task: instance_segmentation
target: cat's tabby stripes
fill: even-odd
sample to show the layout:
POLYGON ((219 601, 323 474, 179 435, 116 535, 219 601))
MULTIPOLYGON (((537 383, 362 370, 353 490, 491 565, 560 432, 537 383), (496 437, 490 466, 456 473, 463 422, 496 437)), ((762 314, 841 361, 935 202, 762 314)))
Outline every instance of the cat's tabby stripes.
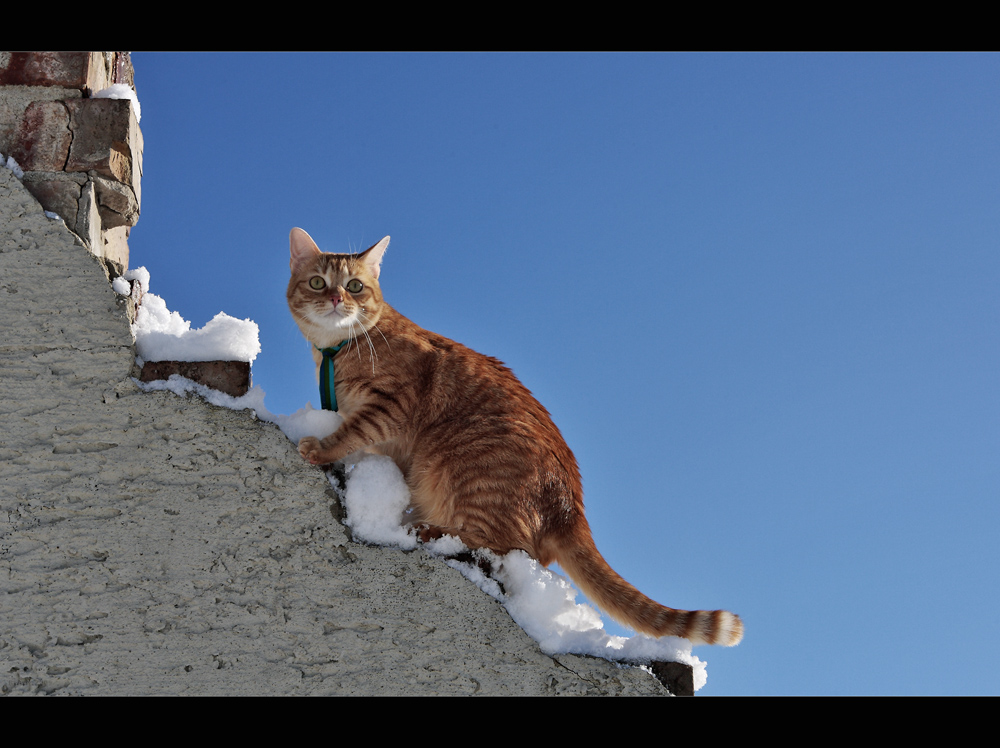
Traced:
POLYGON ((545 409, 501 362, 420 327, 398 313, 382 299, 378 278, 389 236, 359 255, 323 254, 305 231, 291 230, 291 278, 286 296, 294 318, 313 348, 318 366, 322 356, 316 351, 349 341, 335 356, 335 389, 343 426, 322 441, 309 436, 300 441, 299 453, 313 464, 329 464, 361 449, 391 456, 402 471, 411 493, 412 519, 425 535, 456 534, 469 548, 486 547, 502 554, 520 548, 545 565, 557 561, 587 596, 621 624, 653 636, 675 635, 697 643, 735 645, 744 631, 740 617, 726 611, 684 611, 665 607, 645 596, 614 572, 596 549, 585 514, 577 462, 545 409))

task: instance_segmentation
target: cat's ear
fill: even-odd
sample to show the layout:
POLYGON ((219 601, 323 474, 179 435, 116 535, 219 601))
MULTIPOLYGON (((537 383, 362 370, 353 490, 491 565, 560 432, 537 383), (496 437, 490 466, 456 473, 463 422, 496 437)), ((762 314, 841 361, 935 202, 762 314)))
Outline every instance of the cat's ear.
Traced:
POLYGON ((376 279, 379 277, 381 261, 390 241, 390 236, 385 236, 384 238, 361 254, 360 257, 365 264, 376 279))
POLYGON ((308 233, 301 229, 296 227, 291 230, 290 235, 290 270, 294 274, 306 263, 315 260, 315 258, 321 251, 308 233))

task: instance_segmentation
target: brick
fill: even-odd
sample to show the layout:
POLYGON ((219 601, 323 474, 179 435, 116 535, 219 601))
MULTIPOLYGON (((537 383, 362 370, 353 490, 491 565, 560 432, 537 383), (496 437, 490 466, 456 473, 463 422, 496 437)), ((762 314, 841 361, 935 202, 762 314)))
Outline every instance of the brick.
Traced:
POLYGON ((250 388, 250 363, 237 361, 186 362, 180 361, 158 361, 156 362, 145 362, 139 377, 140 381, 147 382, 168 379, 171 374, 177 374, 235 397, 243 396, 250 388))

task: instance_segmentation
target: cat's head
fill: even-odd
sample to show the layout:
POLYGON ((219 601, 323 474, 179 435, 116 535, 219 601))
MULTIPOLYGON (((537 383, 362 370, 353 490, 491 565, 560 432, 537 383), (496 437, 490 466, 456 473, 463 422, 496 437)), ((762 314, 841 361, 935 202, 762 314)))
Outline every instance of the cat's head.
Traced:
POLYGON ((384 304, 378 282, 381 261, 389 242, 388 236, 360 254, 338 254, 322 252, 308 234, 300 228, 292 228, 290 235, 290 261, 291 277, 287 292, 287 300, 293 317, 306 337, 320 348, 331 346, 347 338, 357 337, 376 324, 384 308, 384 304))

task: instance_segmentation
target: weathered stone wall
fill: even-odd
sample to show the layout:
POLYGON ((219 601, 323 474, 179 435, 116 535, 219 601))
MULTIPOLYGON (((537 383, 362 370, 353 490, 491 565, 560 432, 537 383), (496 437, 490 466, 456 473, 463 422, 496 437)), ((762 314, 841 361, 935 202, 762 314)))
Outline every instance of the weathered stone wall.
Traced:
MULTIPOLYGON (((322 474, 302 461, 291 443, 272 425, 256 421, 248 411, 235 412, 163 392, 141 393, 131 378, 135 358, 127 301, 110 290, 107 256, 96 257, 86 237, 45 216, 39 200, 10 171, 0 168, 0 694, 264 694, 663 694, 666 690, 649 674, 592 658, 544 655, 500 605, 448 567, 418 551, 408 553, 354 543, 338 519, 339 503, 322 474)), ((96 191, 95 168, 84 173, 96 191)))
POLYGON ((95 98, 89 96, 118 82, 134 88, 132 64, 127 52, 0 52, 0 153, 13 157, 24 172, 23 183, 45 208, 61 216, 71 230, 81 237, 88 249, 107 263, 110 274, 119 275, 128 265, 127 234, 138 218, 141 200, 142 136, 130 100, 95 98))

